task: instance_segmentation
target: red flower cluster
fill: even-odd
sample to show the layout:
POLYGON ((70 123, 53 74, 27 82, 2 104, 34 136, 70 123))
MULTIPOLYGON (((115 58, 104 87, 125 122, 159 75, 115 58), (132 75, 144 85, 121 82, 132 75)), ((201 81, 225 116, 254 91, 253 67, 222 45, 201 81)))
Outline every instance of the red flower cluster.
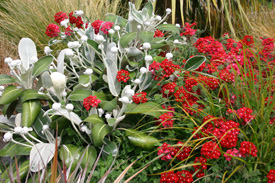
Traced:
POLYGON ((152 76, 154 80, 160 80, 169 77, 174 73, 176 69, 180 69, 180 66, 175 64, 172 63, 174 62, 167 60, 169 59, 165 59, 160 63, 158 63, 154 61, 152 62, 154 63, 150 64, 149 69, 152 73, 152 76))
POLYGON ((158 155, 165 154, 165 155, 161 157, 161 160, 168 161, 168 160, 172 159, 172 157, 171 152, 173 151, 173 147, 169 147, 170 145, 171 144, 163 143, 162 146, 158 147, 158 155))
POLYGON ((270 169, 270 170, 267 176, 268 180, 268 183, 275 183, 275 170, 274 169, 270 169))
POLYGON ((196 175, 197 179, 198 178, 205 176, 205 174, 203 170, 206 170, 207 168, 207 164, 206 166, 207 159, 201 156, 200 157, 196 157, 194 163, 201 163, 201 165, 193 165, 193 166, 195 170, 194 169, 195 173, 197 170, 198 172, 196 175))
POLYGON ((247 46, 249 47, 253 47, 253 45, 254 41, 253 36, 249 35, 245 35, 243 39, 241 40, 241 44, 242 43, 247 46))
POLYGON ((173 123, 174 121, 173 116, 174 116, 172 112, 172 114, 170 113, 165 113, 159 116, 159 121, 161 121, 156 124, 160 124, 159 123, 165 128, 173 127, 173 123))
POLYGON ((161 88, 163 89, 160 91, 162 93, 163 97, 167 97, 171 96, 174 92, 175 91, 175 87, 177 86, 175 82, 171 82, 171 83, 164 84, 161 88))
POLYGON ((244 141, 242 143, 241 141, 240 147, 239 149, 242 156, 243 157, 247 157, 245 156, 252 155, 253 157, 257 157, 257 152, 258 152, 257 148, 252 142, 244 141))
POLYGON ((241 108, 237 110, 237 114, 240 118, 244 120, 246 124, 247 123, 250 122, 253 118, 254 120, 254 116, 250 114, 254 113, 253 112, 253 110, 249 108, 245 107, 241 108))
MULTIPOLYGON (((177 159, 182 161, 182 160, 186 159, 189 155, 191 151, 191 147, 187 147, 177 146, 176 148, 175 146, 171 153, 172 156, 176 156, 177 159)), ((185 144, 181 142, 176 143, 180 145, 183 144, 185 144)))
POLYGON ((182 160, 186 159, 189 155, 191 151, 191 147, 187 146, 182 147, 182 145, 185 143, 181 142, 177 142, 178 146, 172 147, 167 147, 171 145, 164 142, 162 146, 158 147, 158 155, 165 154, 167 155, 161 157, 163 158, 160 159, 167 161, 173 158, 172 156, 176 156, 177 159, 182 161, 182 160))
POLYGON ((110 22, 106 22, 101 25, 101 29, 100 29, 103 33, 108 35, 108 32, 112 27, 114 23, 110 22))
POLYGON ((196 33, 196 29, 192 29, 192 27, 197 25, 195 22, 190 25, 187 21, 185 24, 185 28, 184 26, 183 31, 184 32, 180 33, 180 36, 184 36, 182 35, 188 36, 186 35, 190 36, 194 35, 196 33))
POLYGON ((186 170, 181 170, 183 171, 179 171, 176 173, 173 172, 175 171, 171 171, 166 173, 161 174, 161 176, 160 183, 189 183, 193 182, 193 178, 191 173, 190 172, 186 170))
POLYGON ((271 117, 269 124, 271 125, 275 125, 275 117, 273 117, 272 119, 271 117))
POLYGON ((210 141, 202 145, 201 151, 201 155, 203 155, 208 159, 218 159, 220 156, 221 155, 220 148, 217 143, 210 141))
POLYGON ((69 13, 69 20, 71 24, 75 24, 77 28, 82 28, 82 27, 84 23, 82 19, 82 17, 78 16, 79 17, 75 17, 73 14, 73 12, 69 13))
POLYGON ((154 37, 163 37, 164 36, 163 32, 157 29, 154 34, 154 37))
POLYGON ((49 24, 46 29, 46 35, 47 35, 52 38, 55 37, 57 37, 59 35, 60 29, 58 25, 54 24, 49 24))
POLYGON ((117 78, 120 83, 122 81, 126 83, 130 78, 129 75, 130 73, 128 71, 121 69, 123 70, 118 71, 117 74, 116 78, 117 78))
POLYGON ((239 149, 238 151, 235 147, 234 149, 228 149, 224 155, 224 157, 225 157, 227 161, 231 161, 232 158, 229 156, 228 155, 234 156, 237 157, 242 157, 242 156, 239 151, 239 149))
POLYGON ((65 12, 64 14, 62 11, 57 13, 56 13, 54 17, 55 21, 60 25, 60 23, 64 20, 68 18, 65 12))
POLYGON ((72 31, 71 26, 68 26, 65 31, 65 35, 71 36, 72 32, 73 34, 73 29, 72 31))
POLYGON ((99 32, 100 27, 104 21, 100 20, 96 20, 91 24, 94 29, 95 34, 98 34, 99 32))
POLYGON ((83 102, 83 106, 87 109, 85 110, 90 111, 88 110, 92 107, 90 106, 94 107, 98 107, 98 104, 102 101, 96 98, 98 97, 94 96, 91 96, 90 94, 90 96, 84 99, 83 102))
POLYGON ((141 103, 145 103, 149 100, 146 98, 147 93, 145 92, 139 92, 141 93, 136 93, 132 98, 134 103, 135 102, 137 104, 141 103))

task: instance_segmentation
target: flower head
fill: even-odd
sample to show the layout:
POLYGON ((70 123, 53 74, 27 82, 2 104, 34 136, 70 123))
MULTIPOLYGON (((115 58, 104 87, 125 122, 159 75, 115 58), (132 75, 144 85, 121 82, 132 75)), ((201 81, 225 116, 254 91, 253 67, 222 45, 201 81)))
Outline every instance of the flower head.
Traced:
POLYGON ((46 35, 49 35, 47 36, 54 38, 52 37, 57 37, 59 35, 60 29, 58 25, 54 24, 49 24, 46 29, 46 35))

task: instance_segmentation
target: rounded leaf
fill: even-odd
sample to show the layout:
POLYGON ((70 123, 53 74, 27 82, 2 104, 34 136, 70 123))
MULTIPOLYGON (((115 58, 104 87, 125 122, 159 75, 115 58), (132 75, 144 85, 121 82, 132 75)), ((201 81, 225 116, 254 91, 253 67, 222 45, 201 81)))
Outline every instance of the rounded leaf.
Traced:
POLYGON ((11 85, 7 87, 6 87, 0 99, 0 104, 8 104, 10 103, 20 96, 22 92, 22 89, 17 89, 17 87, 12 85, 11 85))
POLYGON ((103 140, 106 135, 111 132, 111 128, 108 125, 100 123, 97 123, 93 126, 92 131, 92 138, 95 146, 98 147, 103 145, 103 140))
POLYGON ((46 168, 49 161, 53 158, 55 151, 55 144, 45 143, 41 143, 34 145, 30 153, 30 170, 33 172, 37 172, 41 170, 42 169, 46 168))
POLYGON ((23 101, 22 108, 22 126, 25 127, 30 127, 32 125, 39 113, 41 108, 41 105, 40 100, 29 100, 24 102, 23 101))

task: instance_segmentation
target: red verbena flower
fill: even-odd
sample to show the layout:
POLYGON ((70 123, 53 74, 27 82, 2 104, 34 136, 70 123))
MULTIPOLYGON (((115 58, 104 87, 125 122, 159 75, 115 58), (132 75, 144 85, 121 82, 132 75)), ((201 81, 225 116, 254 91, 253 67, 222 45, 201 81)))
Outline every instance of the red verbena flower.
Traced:
POLYGON ((163 32, 157 29, 154 34, 154 37, 163 37, 164 36, 163 32))
POLYGON ((202 145, 201 151, 201 155, 203 155, 208 159, 218 159, 220 156, 221 155, 220 148, 215 142, 209 141, 202 145))
POLYGON ((141 92, 139 93, 135 93, 137 94, 133 95, 132 100, 133 98, 133 102, 135 102, 137 104, 141 103, 145 103, 149 100, 146 98, 147 93, 145 92, 141 92))
POLYGON ((179 179, 177 174, 175 173, 173 172, 175 171, 172 171, 164 173, 161 174, 160 183, 178 183, 179 179))
POLYGON ((254 42, 253 36, 249 35, 245 35, 243 39, 244 40, 241 40, 242 43, 247 46, 252 46, 252 45, 254 42))
POLYGON ((73 34, 73 29, 72 31, 71 26, 68 26, 65 31, 65 35, 70 36, 71 36, 72 32, 73 34))
POLYGON ((178 171, 176 174, 178 175, 178 179, 179 183, 189 183, 193 182, 193 178, 191 173, 190 172, 186 170, 181 170, 183 171, 178 171))
POLYGON ((274 169, 270 169, 270 170, 267 176, 268 180, 268 183, 275 183, 275 170, 274 169))
POLYGON ((253 112, 253 110, 249 108, 245 107, 241 108, 237 110, 237 115, 247 123, 253 119, 254 119, 254 116, 250 114, 254 113, 253 112))
POLYGON ((90 111, 88 110, 92 107, 90 106, 94 107, 98 107, 98 104, 102 101, 96 98, 98 97, 94 96, 90 95, 90 96, 84 99, 83 102, 83 106, 87 109, 85 110, 90 111))
POLYGON ((177 86, 175 82, 171 82, 171 83, 164 84, 161 88, 163 89, 160 91, 162 93, 163 97, 168 97, 172 95, 175 91, 175 87, 177 86))
POLYGON ((57 13, 56 13, 54 17, 56 22, 59 24, 64 20, 68 18, 66 14, 67 13, 63 13, 62 11, 57 13))
POLYGON ((98 35, 99 31, 101 24, 105 21, 100 20, 96 20, 91 24, 94 29, 96 35, 97 33, 98 35))
POLYGON ((195 173, 197 170, 198 172, 196 175, 197 179, 198 178, 205 176, 205 174, 203 170, 207 169, 207 164, 206 166, 207 159, 201 156, 200 157, 196 157, 194 163, 201 163, 201 165, 193 165, 195 173))
POLYGON ((224 156, 227 161, 231 161, 232 157, 229 156, 229 155, 237 157, 242 157, 242 156, 239 151, 239 149, 238 151, 235 147, 234 149, 228 149, 224 155, 224 156))
POLYGON ((47 36, 54 38, 52 37, 57 37, 59 32, 60 32, 60 29, 58 25, 54 24, 49 24, 46 29, 46 35, 49 35, 47 36))
POLYGON ((169 147, 170 145, 171 144, 163 143, 162 146, 158 147, 158 155, 165 154, 165 155, 161 157, 161 160, 167 161, 171 159, 172 159, 171 153, 173 149, 173 147, 169 147))
POLYGON ((128 71, 121 69, 123 70, 118 71, 117 74, 116 78, 117 78, 120 83, 122 81, 126 83, 130 78, 129 75, 130 73, 128 71))
POLYGON ((252 155, 253 157, 257 157, 257 152, 258 152, 257 148, 252 142, 244 141, 242 143, 241 141, 240 147, 239 149, 242 156, 243 157, 247 157, 245 156, 252 155))
MULTIPOLYGON (((189 155, 191 151, 191 147, 187 146, 183 147, 181 146, 178 146, 174 147, 174 148, 171 153, 172 156, 176 156, 177 159, 182 161, 182 160, 186 159, 189 155)), ((180 145, 183 144, 185 144, 181 142, 176 143, 180 145)))
MULTIPOLYGON (((165 128, 173 127, 173 121, 174 123, 173 116, 173 115, 170 114, 172 113, 165 113, 159 116, 159 120, 162 126, 165 128)), ((157 124, 159 124, 158 122, 157 124)))
POLYGON ((103 23, 100 30, 103 31, 104 34, 108 34, 108 32, 112 27, 114 23, 110 22, 107 22, 103 23))

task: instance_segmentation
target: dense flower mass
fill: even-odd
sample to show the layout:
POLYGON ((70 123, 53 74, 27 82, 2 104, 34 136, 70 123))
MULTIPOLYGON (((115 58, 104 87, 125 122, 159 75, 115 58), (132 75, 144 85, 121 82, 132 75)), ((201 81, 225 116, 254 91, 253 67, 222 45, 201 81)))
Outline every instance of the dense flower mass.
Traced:
POLYGON ((253 112, 253 110, 249 108, 245 107, 238 109, 237 112, 238 116, 246 122, 244 123, 247 123, 251 121, 253 118, 254 120, 254 116, 250 114, 254 113, 253 112))
POLYGON ((247 157, 245 156, 252 155, 253 157, 257 157, 257 155, 258 151, 256 146, 251 142, 246 141, 242 141, 244 142, 241 142, 240 147, 239 149, 242 156, 243 157, 247 157))
POLYGON ((99 32, 100 27, 104 21, 100 20, 96 20, 91 24, 94 29, 95 33, 96 34, 100 33, 99 32))
POLYGON ((154 34, 154 37, 163 37, 164 36, 163 32, 157 29, 154 34))
POLYGON ((68 18, 69 17, 65 14, 67 13, 65 13, 61 11, 61 12, 56 13, 54 17, 55 21, 59 24, 64 20, 68 18))
POLYGON ((91 96, 90 94, 90 96, 84 99, 83 102, 83 106, 87 109, 85 110, 90 111, 88 110, 92 107, 90 106, 94 107, 98 107, 98 104, 102 101, 96 98, 98 97, 94 96, 91 96))
POLYGON ((102 24, 100 29, 104 34, 108 34, 108 32, 112 27, 114 23, 110 22, 106 22, 102 24))
POLYGON ((139 93, 135 93, 137 94, 133 95, 133 102, 135 102, 137 104, 141 103, 145 103, 149 100, 146 98, 147 93, 145 92, 141 92, 139 93))
POLYGON ((59 26, 55 24, 49 24, 46 29, 46 35, 47 35, 52 38, 54 37, 58 37, 60 30, 59 26))
POLYGON ((221 155, 220 148, 217 143, 209 141, 202 145, 201 151, 201 155, 203 155, 208 159, 218 159, 220 156, 221 155))
POLYGON ((275 183, 275 170, 274 169, 270 169, 268 175, 267 174, 268 182, 269 183, 275 183))
POLYGON ((123 69, 119 71, 118 72, 116 77, 119 82, 123 81, 124 82, 126 83, 130 78, 129 75, 130 74, 127 70, 123 70, 123 69))
POLYGON ((179 171, 175 173, 173 172, 175 171, 171 171, 166 173, 162 173, 161 176, 160 183, 189 183, 193 182, 193 178, 191 173, 190 172, 186 170, 181 170, 183 171, 179 171))

